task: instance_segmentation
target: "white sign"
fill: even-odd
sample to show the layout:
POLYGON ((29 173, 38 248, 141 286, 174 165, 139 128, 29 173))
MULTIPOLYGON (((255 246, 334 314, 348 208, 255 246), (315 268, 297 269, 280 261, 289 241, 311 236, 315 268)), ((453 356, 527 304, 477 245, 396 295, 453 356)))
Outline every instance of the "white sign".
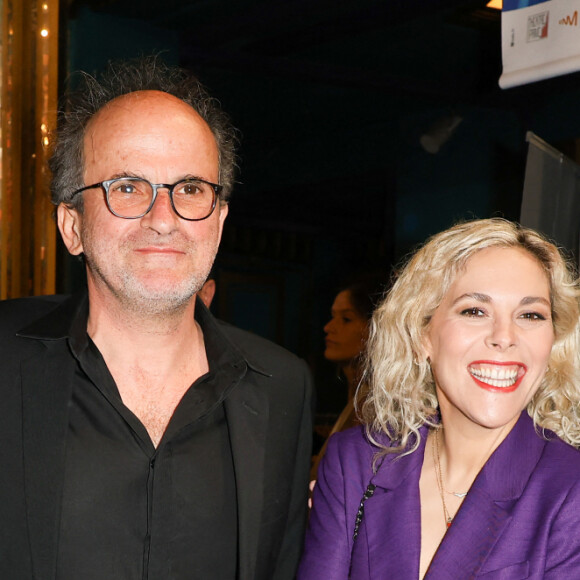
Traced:
POLYGON ((503 0, 502 19, 502 44, 503 72, 498 83, 503 89, 580 70, 580 0, 503 0))

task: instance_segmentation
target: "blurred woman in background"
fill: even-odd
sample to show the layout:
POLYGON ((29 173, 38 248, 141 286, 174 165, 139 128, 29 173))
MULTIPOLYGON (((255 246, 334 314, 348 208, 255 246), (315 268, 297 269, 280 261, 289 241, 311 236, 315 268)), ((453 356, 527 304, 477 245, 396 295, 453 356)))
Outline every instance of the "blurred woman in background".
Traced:
MULTIPOLYGON (((331 308, 331 318, 323 328, 326 335, 324 356, 326 360, 336 363, 339 376, 347 385, 347 402, 332 428, 329 435, 349 428, 359 423, 356 417, 354 404, 355 394, 361 378, 362 366, 362 354, 368 338, 369 326, 375 305, 382 296, 384 285, 381 277, 367 272, 358 276, 339 291, 335 298, 331 308)), ((327 439, 323 445, 319 454, 314 457, 310 480, 316 479, 316 472, 320 461, 325 452, 327 439)))

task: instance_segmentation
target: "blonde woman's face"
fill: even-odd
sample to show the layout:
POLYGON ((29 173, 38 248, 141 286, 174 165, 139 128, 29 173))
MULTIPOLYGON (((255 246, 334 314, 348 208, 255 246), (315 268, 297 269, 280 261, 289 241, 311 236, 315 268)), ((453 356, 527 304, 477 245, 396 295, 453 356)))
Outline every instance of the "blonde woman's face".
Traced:
POLYGON ((357 312, 351 301, 349 291, 342 291, 336 297, 331 309, 331 319, 324 327, 326 347, 324 354, 326 359, 342 365, 348 364, 359 355, 364 347, 368 334, 368 321, 357 312))
POLYGON ((545 374, 554 340, 548 279, 535 258, 520 248, 490 248, 478 252, 467 261, 465 269, 460 272, 433 315, 424 340, 425 352, 429 358, 436 385, 436 390, 444 423, 451 421, 471 428, 475 426, 490 429, 510 429, 537 390, 545 374))

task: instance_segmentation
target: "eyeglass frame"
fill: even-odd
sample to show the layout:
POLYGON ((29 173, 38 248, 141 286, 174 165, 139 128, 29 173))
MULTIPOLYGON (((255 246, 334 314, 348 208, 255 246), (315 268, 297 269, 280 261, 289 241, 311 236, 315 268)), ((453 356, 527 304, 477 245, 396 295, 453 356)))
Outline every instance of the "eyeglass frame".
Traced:
POLYGON ((171 205, 173 210, 178 217, 187 221, 202 221, 209 218, 215 210, 220 194, 223 189, 222 185, 216 184, 200 178, 188 178, 179 180, 172 184, 167 184, 163 183, 155 184, 144 178, 132 176, 114 178, 83 187, 74 191, 71 196, 69 202, 78 194, 90 189, 97 188, 102 188, 105 194, 105 201, 108 209, 112 214, 121 219, 139 219, 145 216, 152 210, 158 195, 158 188, 167 189, 171 205), (142 213, 136 216, 129 217, 120 215, 114 211, 111 207, 109 199, 109 188, 115 182, 124 180, 129 181, 139 181, 148 183, 151 187, 153 192, 152 198, 149 207, 142 213), (173 199, 174 188, 179 184, 191 181, 200 182, 210 186, 214 193, 211 209, 207 216, 200 218, 188 218, 181 215, 176 208, 173 199))

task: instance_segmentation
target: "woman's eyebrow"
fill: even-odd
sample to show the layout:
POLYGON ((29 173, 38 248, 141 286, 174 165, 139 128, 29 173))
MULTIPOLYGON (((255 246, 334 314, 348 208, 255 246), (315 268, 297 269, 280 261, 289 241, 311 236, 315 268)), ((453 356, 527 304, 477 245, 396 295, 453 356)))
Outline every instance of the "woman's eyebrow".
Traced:
MULTIPOLYGON (((456 298, 453 302, 453 305, 464 299, 473 299, 480 302, 487 303, 492 302, 492 298, 488 295, 480 293, 475 292, 473 293, 466 293, 456 298)), ((548 306, 551 306, 550 301, 543 297, 539 296, 527 296, 522 298, 520 302, 521 305, 527 305, 537 303, 542 303, 548 306)))
POLYGON ((480 302, 487 303, 493 302, 490 296, 480 293, 475 292, 473 293, 466 293, 456 298, 453 302, 453 305, 460 301, 464 299, 474 299, 480 302))
POLYGON ((352 313, 356 313, 355 309, 347 308, 345 309, 331 309, 331 314, 339 314, 352 313))
POLYGON ((550 301, 543 297, 530 296, 526 296, 528 297, 524 297, 521 301, 520 304, 524 305, 533 304, 539 302, 544 304, 550 307, 551 306, 550 301))

